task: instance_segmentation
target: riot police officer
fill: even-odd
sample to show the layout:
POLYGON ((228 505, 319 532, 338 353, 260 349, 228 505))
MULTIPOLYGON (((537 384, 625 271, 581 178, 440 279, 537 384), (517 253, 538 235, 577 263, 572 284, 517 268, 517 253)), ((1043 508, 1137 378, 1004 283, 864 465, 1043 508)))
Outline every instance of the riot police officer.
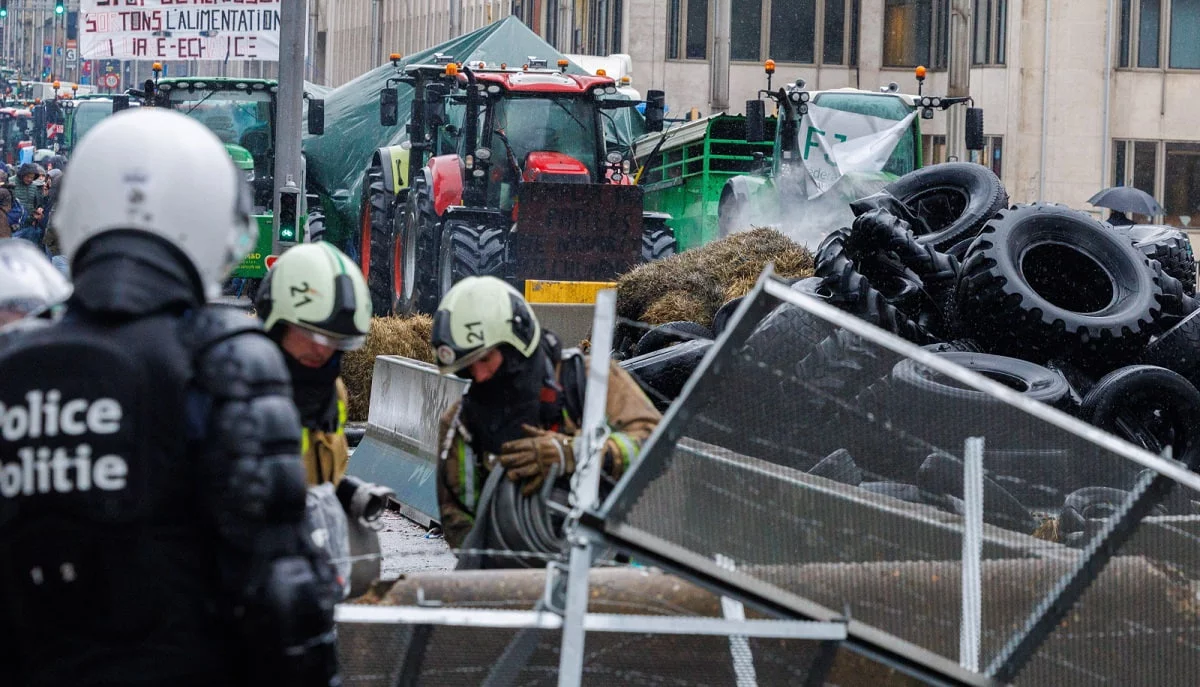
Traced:
POLYGON ((64 253, 70 259, 76 288, 61 322, 29 333, 0 353, 0 647, 6 685, 340 685, 334 646, 333 605, 337 592, 335 576, 306 536, 304 473, 298 453, 300 428, 284 363, 276 345, 242 311, 204 305, 255 238, 247 188, 218 140, 200 124, 178 113, 149 108, 115 115, 99 124, 78 148, 54 220, 64 253))
MULTIPOLYGON (((31 319, 51 315, 51 309, 65 302, 71 293, 71 285, 66 279, 34 245, 27 241, 0 238, 0 331, 6 335, 14 329, 27 327, 31 319)), ((46 319, 36 320, 43 323, 46 319)))

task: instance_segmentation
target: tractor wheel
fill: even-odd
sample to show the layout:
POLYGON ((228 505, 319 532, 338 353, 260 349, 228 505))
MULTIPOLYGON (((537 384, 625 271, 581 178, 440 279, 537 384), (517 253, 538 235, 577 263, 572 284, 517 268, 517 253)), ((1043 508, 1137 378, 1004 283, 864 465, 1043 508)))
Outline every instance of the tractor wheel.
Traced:
POLYGON ((470 276, 493 276, 503 279, 505 263, 505 233, 503 229, 468 223, 460 220, 448 220, 444 228, 439 259, 439 293, 442 298, 457 281, 470 276))
POLYGON ((364 186, 360 225, 360 263, 370 291, 373 311, 376 316, 387 316, 393 313, 394 299, 391 281, 392 273, 388 258, 391 254, 394 210, 394 198, 383 182, 382 170, 379 165, 373 165, 368 171, 364 186))
POLYGON ((307 225, 307 236, 306 241, 313 243, 325 240, 325 231, 326 229, 324 211, 319 198, 316 194, 308 194, 307 199, 307 212, 308 216, 307 225))
POLYGON ((423 177, 418 177, 412 182, 403 216, 396 224, 394 241, 390 255, 391 274, 397 313, 406 314, 421 312, 431 313, 435 311, 440 297, 437 285, 439 263, 433 262, 437 255, 435 242, 441 233, 441 223, 433 203, 432 193, 423 177))
POLYGON ((646 220, 642 235, 641 254, 642 262, 648 262, 672 256, 676 253, 677 243, 672 229, 668 227, 660 220, 646 220))

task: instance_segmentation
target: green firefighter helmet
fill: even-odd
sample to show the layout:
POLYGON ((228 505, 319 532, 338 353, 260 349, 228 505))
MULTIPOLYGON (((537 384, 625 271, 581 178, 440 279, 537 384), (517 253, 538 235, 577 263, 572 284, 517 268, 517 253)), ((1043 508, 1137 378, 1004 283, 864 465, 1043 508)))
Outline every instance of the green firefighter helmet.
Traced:
POLYGON ((267 333, 284 323, 294 325, 317 342, 341 350, 353 350, 362 346, 369 332, 372 310, 368 287, 359 269, 348 256, 328 243, 319 242, 294 246, 279 257, 259 287, 255 307, 267 333))
POLYGON ((431 342, 442 374, 456 373, 482 358, 499 345, 508 344, 524 357, 530 357, 537 348, 541 337, 541 329, 534 313, 519 292, 498 278, 487 276, 483 277, 468 277, 455 284, 444 296, 434 316, 431 342))

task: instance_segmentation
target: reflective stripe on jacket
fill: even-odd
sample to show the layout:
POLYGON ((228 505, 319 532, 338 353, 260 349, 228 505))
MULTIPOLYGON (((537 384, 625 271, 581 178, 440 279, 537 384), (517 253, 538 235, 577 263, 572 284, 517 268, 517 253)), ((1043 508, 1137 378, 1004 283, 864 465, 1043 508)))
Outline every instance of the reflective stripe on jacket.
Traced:
POLYGON ((339 483, 347 472, 349 457, 349 447, 344 431, 347 415, 348 392, 342 381, 339 377, 336 381, 338 400, 338 415, 337 428, 333 433, 303 428, 301 446, 307 482, 310 487, 326 482, 339 483))

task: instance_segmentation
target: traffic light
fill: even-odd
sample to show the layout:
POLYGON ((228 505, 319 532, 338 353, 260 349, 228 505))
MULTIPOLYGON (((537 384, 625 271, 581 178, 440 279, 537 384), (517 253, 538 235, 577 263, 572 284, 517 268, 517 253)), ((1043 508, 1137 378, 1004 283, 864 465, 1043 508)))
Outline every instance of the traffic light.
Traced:
POLYGON ((8 14, 8 0, 0 0, 0 20, 7 18, 8 14))
POLYGON ((56 0, 55 5, 55 14, 62 15, 65 11, 65 0, 56 0))

